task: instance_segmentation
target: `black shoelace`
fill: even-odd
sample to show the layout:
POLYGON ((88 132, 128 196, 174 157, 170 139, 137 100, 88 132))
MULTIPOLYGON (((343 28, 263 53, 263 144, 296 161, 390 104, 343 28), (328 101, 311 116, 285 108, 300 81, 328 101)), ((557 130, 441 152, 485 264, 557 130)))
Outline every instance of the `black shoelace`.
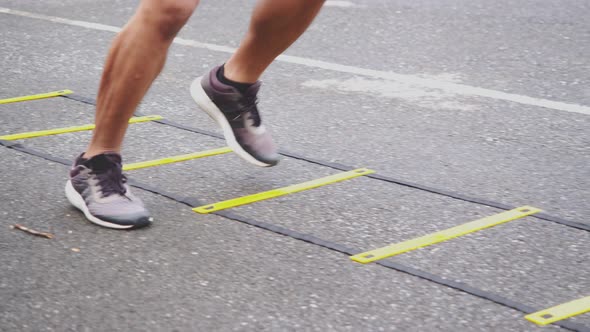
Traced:
POLYGON ((110 167, 102 172, 92 172, 96 177, 101 188, 102 197, 107 197, 116 194, 127 197, 125 195, 127 191, 124 185, 127 181, 127 177, 123 174, 120 165, 115 167, 110 167))
POLYGON ((258 111, 257 105, 258 101, 256 96, 244 96, 242 100, 243 104, 240 104, 241 107, 238 109, 237 113, 240 113, 232 120, 236 120, 247 114, 249 119, 254 120, 254 126, 258 127, 261 123, 261 118, 258 111))

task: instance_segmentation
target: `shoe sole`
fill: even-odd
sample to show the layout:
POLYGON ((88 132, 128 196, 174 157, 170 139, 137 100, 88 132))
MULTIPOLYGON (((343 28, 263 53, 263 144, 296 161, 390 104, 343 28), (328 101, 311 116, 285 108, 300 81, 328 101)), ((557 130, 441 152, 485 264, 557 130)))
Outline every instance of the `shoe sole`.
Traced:
POLYGON ((246 161, 257 166, 266 167, 274 166, 271 164, 265 163, 257 159, 242 148, 236 139, 230 124, 222 112, 208 96, 202 87, 201 83, 202 77, 199 77, 192 82, 190 89, 191 96, 200 108, 204 111, 221 127, 226 141, 229 147, 239 156, 246 161))
POLYGON ((122 225, 116 224, 102 220, 92 215, 89 211, 83 198, 73 187, 71 180, 68 180, 66 184, 65 189, 66 196, 71 204, 83 212, 86 218, 93 223, 105 227, 115 229, 130 229, 138 226, 134 225, 122 225))

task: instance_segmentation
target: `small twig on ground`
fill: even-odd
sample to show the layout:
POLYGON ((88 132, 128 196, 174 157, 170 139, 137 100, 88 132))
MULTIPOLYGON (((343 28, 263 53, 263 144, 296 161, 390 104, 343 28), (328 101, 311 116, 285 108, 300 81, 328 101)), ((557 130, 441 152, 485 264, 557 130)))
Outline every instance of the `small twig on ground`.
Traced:
POLYGON ((10 226, 11 228, 15 229, 15 228, 23 231, 30 234, 37 236, 46 238, 51 239, 53 238, 53 235, 49 233, 36 231, 23 226, 18 224, 15 224, 10 226))

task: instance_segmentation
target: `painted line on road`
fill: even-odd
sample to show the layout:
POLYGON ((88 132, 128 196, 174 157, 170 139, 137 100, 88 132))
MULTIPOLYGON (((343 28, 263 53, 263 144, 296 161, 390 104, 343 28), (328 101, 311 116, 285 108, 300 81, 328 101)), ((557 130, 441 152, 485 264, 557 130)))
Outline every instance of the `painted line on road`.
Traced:
POLYGON ((507 211, 491 216, 487 217, 434 233, 381 248, 358 254, 350 257, 354 261, 365 264, 411 251, 420 248, 443 242, 448 240, 498 225, 524 217, 541 211, 540 209, 529 206, 523 206, 518 208, 507 211))
POLYGON ((220 148, 193 153, 175 156, 163 158, 155 160, 127 164, 123 166, 123 170, 126 171, 134 170, 151 167, 164 165, 168 164, 181 162, 195 159, 208 157, 228 153, 233 151, 228 147, 223 147, 225 148, 220 148))
MULTIPOLYGON (((467 96, 482 97, 556 110, 590 115, 590 106, 544 99, 467 85, 411 75, 376 70, 334 63, 295 56, 283 55, 277 57, 277 61, 333 71, 380 79, 392 80, 424 87, 446 91, 467 96)), ((121 28, 113 26, 90 22, 69 19, 0 7, 0 13, 36 19, 101 31, 119 32, 121 28)), ((180 38, 175 38, 174 42, 178 44, 220 52, 233 54, 237 49, 230 47, 180 38)))
POLYGON ((73 91, 65 89, 63 90, 56 91, 44 93, 32 95, 22 96, 12 98, 4 99, 0 99, 0 104, 16 103, 17 102, 29 101, 41 99, 51 98, 55 97, 62 96, 73 93, 73 91))
POLYGON ((583 298, 565 303, 543 310, 525 316, 526 319, 532 322, 542 326, 568 318, 583 314, 590 311, 590 296, 588 296, 583 298))
MULTIPOLYGON (((86 125, 76 126, 70 127, 60 128, 45 130, 12 134, 8 135, 0 136, 0 140, 11 141, 15 140, 26 139, 45 136, 56 135, 75 132, 91 130, 95 128, 95 124, 90 124, 86 125)), ((129 124, 160 120, 164 117, 157 115, 148 115, 150 116, 134 117, 129 120, 129 124)))
POLYGON ((333 0, 329 0, 324 2, 324 6, 327 7, 332 7, 349 8, 360 7, 360 6, 350 1, 343 1, 333 0))
POLYGON ((347 180, 361 176, 374 173, 374 171, 364 168, 360 168, 352 171, 344 172, 313 180, 285 187, 259 193, 241 197, 193 208, 193 211, 204 214, 210 213, 256 202, 281 196, 306 190, 315 188, 329 184, 347 180))

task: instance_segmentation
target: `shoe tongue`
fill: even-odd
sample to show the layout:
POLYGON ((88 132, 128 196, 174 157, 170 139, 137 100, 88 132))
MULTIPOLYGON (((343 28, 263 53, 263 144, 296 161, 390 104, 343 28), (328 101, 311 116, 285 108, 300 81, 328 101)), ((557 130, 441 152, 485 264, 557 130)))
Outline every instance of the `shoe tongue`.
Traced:
POLYGON ((94 171, 103 171, 108 169, 114 167, 121 165, 122 159, 120 155, 116 153, 112 152, 108 152, 106 153, 100 154, 93 157, 84 162, 85 165, 94 171))

